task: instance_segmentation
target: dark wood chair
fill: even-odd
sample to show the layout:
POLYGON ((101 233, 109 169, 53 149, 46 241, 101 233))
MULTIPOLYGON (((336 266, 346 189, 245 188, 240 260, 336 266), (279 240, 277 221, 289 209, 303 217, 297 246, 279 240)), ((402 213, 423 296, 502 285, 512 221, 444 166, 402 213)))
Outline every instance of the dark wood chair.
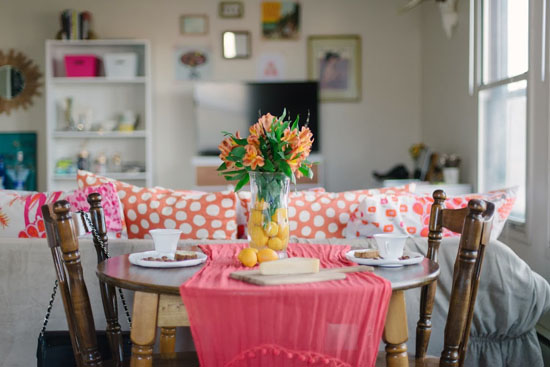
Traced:
MULTIPOLYGON (((471 325, 485 248, 489 241, 495 207, 492 203, 480 200, 470 200, 467 207, 462 209, 445 209, 444 204, 447 195, 441 190, 436 190, 433 194, 434 202, 431 209, 429 228, 427 257, 437 262, 438 258, 438 251, 443 235, 443 228, 461 234, 458 251, 453 272, 453 281, 444 337, 444 348, 440 358, 428 356, 426 354, 432 327, 431 319, 437 283, 433 282, 423 287, 421 292, 420 307, 420 317, 417 324, 416 337, 416 356, 409 356, 409 365, 417 367, 429 367, 433 366, 456 367, 463 366, 466 354, 471 325)), ((386 366, 386 361, 384 356, 379 355, 376 366, 386 366)))
MULTIPOLYGON (((59 292, 62 297, 74 353, 77 366, 124 366, 129 365, 129 360, 123 360, 122 345, 122 337, 118 320, 117 306, 115 288, 100 282, 100 288, 107 324, 107 334, 113 360, 103 361, 97 346, 97 336, 87 289, 83 275, 76 229, 70 210, 70 205, 65 199, 50 205, 44 205, 42 209, 48 244, 51 250, 59 286, 59 292)), ((101 237, 107 242, 104 217, 99 194, 91 194, 88 199, 91 206, 90 213, 92 222, 97 229, 101 237)), ((199 366, 195 353, 177 353, 173 359, 163 359, 156 355, 154 357, 154 366, 199 366)), ((94 241, 99 262, 104 260, 104 254, 99 244, 94 241)))

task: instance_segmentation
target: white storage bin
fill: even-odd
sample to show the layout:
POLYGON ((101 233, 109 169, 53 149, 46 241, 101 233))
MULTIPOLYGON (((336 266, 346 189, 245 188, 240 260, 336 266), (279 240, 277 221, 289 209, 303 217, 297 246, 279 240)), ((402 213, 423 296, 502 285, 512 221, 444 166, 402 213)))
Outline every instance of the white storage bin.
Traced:
POLYGON ((107 78, 133 78, 137 76, 137 53, 108 53, 104 55, 104 61, 105 73, 107 78))

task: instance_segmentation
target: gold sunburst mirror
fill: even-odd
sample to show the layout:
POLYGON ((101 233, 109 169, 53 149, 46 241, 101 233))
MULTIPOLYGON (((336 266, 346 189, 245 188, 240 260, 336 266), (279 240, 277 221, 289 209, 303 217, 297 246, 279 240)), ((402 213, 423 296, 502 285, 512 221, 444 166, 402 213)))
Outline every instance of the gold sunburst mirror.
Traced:
POLYGON ((42 95, 38 89, 43 85, 40 81, 42 75, 36 65, 21 52, 16 53, 13 49, 5 54, 0 49, 0 113, 6 113, 9 115, 12 109, 22 108, 26 109, 33 104, 33 97, 42 95))

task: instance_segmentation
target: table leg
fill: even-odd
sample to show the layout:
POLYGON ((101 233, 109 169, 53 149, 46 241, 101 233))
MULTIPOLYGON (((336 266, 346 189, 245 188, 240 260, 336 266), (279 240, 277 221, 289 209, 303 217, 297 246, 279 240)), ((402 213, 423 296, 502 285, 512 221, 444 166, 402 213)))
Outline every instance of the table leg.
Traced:
POLYGON ((407 346, 406 343, 408 339, 408 331, 405 299, 403 291, 394 291, 392 294, 388 309, 383 337, 383 339, 386 344, 386 365, 389 367, 404 367, 408 366, 407 346))
POLYGON ((153 346, 155 342, 159 296, 155 293, 135 292, 134 300, 132 325, 131 332, 132 348, 131 367, 152 367, 153 357, 153 346))
POLYGON ((187 312, 183 304, 180 296, 161 294, 159 300, 158 319, 157 323, 158 327, 161 327, 160 350, 161 358, 166 359, 170 359, 175 358, 176 326, 189 326, 189 322, 187 312))

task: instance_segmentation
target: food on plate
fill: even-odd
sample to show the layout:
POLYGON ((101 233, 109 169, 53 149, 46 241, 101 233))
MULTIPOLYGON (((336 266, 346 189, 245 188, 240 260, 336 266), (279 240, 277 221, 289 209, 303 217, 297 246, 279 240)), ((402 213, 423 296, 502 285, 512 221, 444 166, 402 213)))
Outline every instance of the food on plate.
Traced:
POLYGON ((263 275, 276 275, 299 274, 315 273, 319 272, 320 264, 319 259, 313 258, 305 258, 296 257, 261 263, 260 264, 260 273, 263 275))
POLYGON ((273 261, 274 260, 278 260, 279 258, 276 252, 273 250, 269 248, 264 248, 259 250, 257 254, 258 262, 261 264, 265 262, 273 261))
POLYGON ((378 250, 376 249, 365 249, 367 250, 355 251, 354 253, 354 257, 359 258, 371 259, 375 259, 380 258, 380 255, 378 250))
POLYGON ((182 261, 186 260, 197 259, 197 255, 196 253, 191 251, 177 250, 175 254, 175 260, 178 261, 182 261))
POLYGON ((172 259, 170 259, 170 258, 166 256, 158 257, 154 257, 150 256, 150 257, 143 258, 142 260, 149 261, 166 262, 174 262, 178 260, 172 259))
POLYGON ((257 264, 258 260, 258 250, 253 248, 248 247, 241 250, 238 255, 238 260, 245 266, 249 267, 253 267, 257 264))

